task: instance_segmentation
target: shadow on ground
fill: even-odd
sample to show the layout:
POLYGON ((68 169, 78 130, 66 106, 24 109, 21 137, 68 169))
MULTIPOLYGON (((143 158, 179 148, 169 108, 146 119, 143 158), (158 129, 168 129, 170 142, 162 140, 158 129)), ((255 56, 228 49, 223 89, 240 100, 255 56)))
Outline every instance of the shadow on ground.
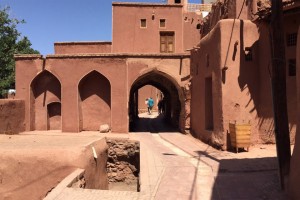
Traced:
MULTIPOLYGON (((210 165, 211 169, 217 171, 215 175, 214 180, 211 186, 212 186, 211 200, 276 200, 284 200, 288 199, 287 195, 281 190, 279 181, 277 159, 276 157, 252 158, 244 158, 240 159, 232 158, 220 158, 210 155, 205 152, 199 151, 198 162, 197 170, 200 162, 210 165), (216 164, 220 165, 217 169, 216 164)), ((194 185, 202 179, 201 175, 194 179, 194 185)), ((202 195, 194 191, 190 191, 192 196, 192 193, 196 194, 196 199, 202 195)))
POLYGON ((131 132, 148 132, 152 133, 169 132, 177 132, 179 131, 178 128, 173 127, 168 121, 163 114, 158 115, 157 113, 152 113, 154 114, 150 115, 143 113, 145 114, 141 114, 138 118, 134 120, 133 125, 131 129, 131 132))

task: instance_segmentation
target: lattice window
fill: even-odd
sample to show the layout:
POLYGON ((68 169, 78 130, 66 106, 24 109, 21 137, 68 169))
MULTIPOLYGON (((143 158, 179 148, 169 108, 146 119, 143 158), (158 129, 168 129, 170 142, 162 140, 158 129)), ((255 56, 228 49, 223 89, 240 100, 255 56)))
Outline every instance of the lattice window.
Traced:
POLYGON ((287 46, 296 46, 297 42, 297 33, 290 33, 292 34, 287 34, 287 46))

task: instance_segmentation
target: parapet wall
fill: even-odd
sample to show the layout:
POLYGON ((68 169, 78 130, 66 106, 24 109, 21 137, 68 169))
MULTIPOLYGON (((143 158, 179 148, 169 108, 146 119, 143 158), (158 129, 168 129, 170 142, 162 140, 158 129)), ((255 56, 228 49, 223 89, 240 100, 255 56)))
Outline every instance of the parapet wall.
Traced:
POLYGON ((17 133, 25 131, 25 102, 26 101, 22 100, 1 99, 0 102, 0 134, 17 134, 17 133))
POLYGON ((56 54, 79 54, 86 53, 111 53, 111 49, 112 43, 110 42, 58 42, 54 44, 55 55, 56 54))

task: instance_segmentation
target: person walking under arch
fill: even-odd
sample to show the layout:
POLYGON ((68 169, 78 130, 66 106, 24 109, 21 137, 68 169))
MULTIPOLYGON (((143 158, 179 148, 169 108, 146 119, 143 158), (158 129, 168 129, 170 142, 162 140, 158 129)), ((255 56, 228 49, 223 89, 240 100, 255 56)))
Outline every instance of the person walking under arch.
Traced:
POLYGON ((160 100, 159 99, 158 106, 158 113, 160 114, 164 113, 164 106, 165 108, 164 102, 164 98, 160 100))
POLYGON ((151 96, 148 100, 148 114, 150 115, 152 113, 152 109, 154 105, 154 101, 151 96))

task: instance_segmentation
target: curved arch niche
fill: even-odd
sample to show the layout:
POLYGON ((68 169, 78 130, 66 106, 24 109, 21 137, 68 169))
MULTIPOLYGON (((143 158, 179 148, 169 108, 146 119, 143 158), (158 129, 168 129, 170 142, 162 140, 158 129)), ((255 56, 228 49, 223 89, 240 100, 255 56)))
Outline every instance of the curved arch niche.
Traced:
MULTIPOLYGON (((140 77, 133 83, 130 91, 129 104, 129 112, 130 122, 129 126, 131 131, 133 130, 134 122, 138 117, 138 105, 139 97, 138 90, 146 85, 150 85, 155 87, 163 93, 165 101, 165 111, 164 115, 165 119, 171 123, 177 129, 181 130, 185 127, 182 127, 182 123, 185 119, 181 116, 184 116, 184 102, 183 96, 181 93, 180 88, 172 77, 169 77, 168 75, 158 71, 152 71, 140 77)), ((141 100, 144 101, 144 99, 141 100)))
POLYGON ((56 107, 55 127, 53 124, 48 124, 54 122, 51 120, 49 120, 49 114, 51 117, 53 112, 53 108, 51 105, 52 102, 56 102, 60 105, 61 101, 61 86, 60 82, 53 74, 45 70, 39 74, 35 77, 31 83, 31 114, 30 112, 31 120, 30 118, 31 126, 31 130, 48 130, 53 128, 57 129, 61 129, 61 106, 57 106, 56 107))
POLYGON ((97 71, 93 71, 88 74, 80 81, 78 86, 79 94, 79 115, 80 131, 86 130, 89 131, 94 131, 99 130, 100 125, 105 124, 111 125, 111 86, 109 80, 97 71))
POLYGON ((48 112, 47 121, 48 130, 60 130, 61 128, 61 103, 59 102, 52 102, 47 105, 47 114, 48 112))

